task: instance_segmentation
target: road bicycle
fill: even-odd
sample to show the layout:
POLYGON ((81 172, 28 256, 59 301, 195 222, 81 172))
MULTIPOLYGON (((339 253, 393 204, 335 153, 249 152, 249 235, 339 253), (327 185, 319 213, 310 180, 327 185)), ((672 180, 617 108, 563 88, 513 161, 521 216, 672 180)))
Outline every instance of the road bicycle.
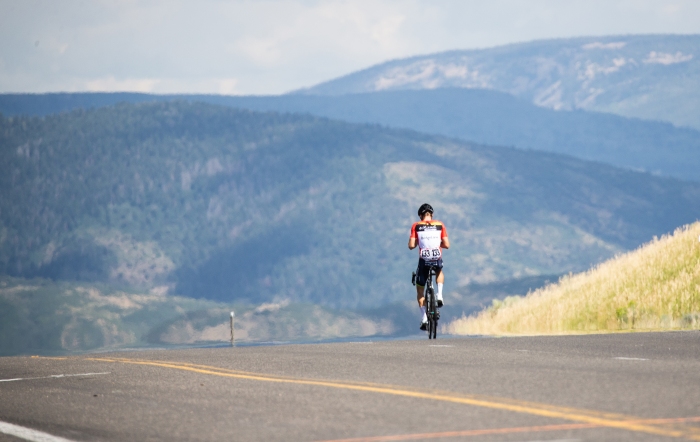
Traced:
MULTIPOLYGON (((437 267, 431 265, 427 265, 428 269, 428 274, 424 290, 424 305, 426 308, 426 313, 428 321, 428 325, 427 330, 429 339, 436 339, 436 335, 438 323, 440 317, 440 313, 437 305, 437 301, 433 285, 433 276, 435 276, 437 267)), ((416 272, 413 272, 413 284, 415 287, 416 272)))

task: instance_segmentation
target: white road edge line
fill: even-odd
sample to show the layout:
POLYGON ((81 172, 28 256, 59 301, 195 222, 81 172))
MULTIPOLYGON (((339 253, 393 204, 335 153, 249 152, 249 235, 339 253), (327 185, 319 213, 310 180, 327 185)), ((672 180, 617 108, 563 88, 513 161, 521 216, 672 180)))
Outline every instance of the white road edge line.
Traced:
POLYGON ((623 360, 631 360, 646 361, 650 359, 647 359, 643 358, 625 357, 616 357, 612 359, 623 360))
POLYGON ((74 441, 56 436, 46 433, 28 428, 0 421, 0 433, 6 434, 30 441, 35 442, 74 442, 74 441))
POLYGON ((0 378, 0 382, 7 382, 27 380, 43 379, 58 378, 70 377, 85 376, 89 376, 102 375, 111 374, 111 372, 101 372, 99 373, 91 373, 69 374, 63 374, 46 376, 42 377, 23 378, 1 379, 0 378))

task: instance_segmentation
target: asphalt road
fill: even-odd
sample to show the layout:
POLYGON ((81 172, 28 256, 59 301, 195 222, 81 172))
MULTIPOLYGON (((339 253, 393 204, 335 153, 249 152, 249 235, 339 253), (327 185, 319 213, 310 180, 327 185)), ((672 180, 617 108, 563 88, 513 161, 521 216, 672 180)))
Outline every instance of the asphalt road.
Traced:
POLYGON ((314 441, 346 439, 380 441, 422 440, 535 441, 619 441, 700 440, 700 332, 668 332, 555 337, 422 339, 414 340, 103 353, 62 358, 28 357, 0 358, 0 441, 18 441, 7 423, 75 441, 208 440, 314 441))

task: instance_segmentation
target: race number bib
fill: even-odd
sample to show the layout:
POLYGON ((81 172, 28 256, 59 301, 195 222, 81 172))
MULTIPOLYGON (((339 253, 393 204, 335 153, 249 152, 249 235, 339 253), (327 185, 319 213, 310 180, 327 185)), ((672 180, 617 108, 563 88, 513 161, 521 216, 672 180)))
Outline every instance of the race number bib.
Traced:
POLYGON ((436 260, 440 258, 441 256, 441 249, 439 248, 436 248, 432 249, 422 249, 420 252, 420 257, 425 260, 436 260))

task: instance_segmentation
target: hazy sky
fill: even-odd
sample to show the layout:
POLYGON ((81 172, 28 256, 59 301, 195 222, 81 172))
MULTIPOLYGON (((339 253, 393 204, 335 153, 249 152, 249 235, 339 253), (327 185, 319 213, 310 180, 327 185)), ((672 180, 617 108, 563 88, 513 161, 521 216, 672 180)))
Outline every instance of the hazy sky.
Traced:
POLYGON ((406 0, 309 1, 125 0, 0 0, 0 92, 93 91, 134 91, 166 93, 278 94, 319 83, 389 59, 454 49, 471 49, 546 38, 592 35, 659 33, 700 34, 700 0, 544 0, 432 1, 406 0))

